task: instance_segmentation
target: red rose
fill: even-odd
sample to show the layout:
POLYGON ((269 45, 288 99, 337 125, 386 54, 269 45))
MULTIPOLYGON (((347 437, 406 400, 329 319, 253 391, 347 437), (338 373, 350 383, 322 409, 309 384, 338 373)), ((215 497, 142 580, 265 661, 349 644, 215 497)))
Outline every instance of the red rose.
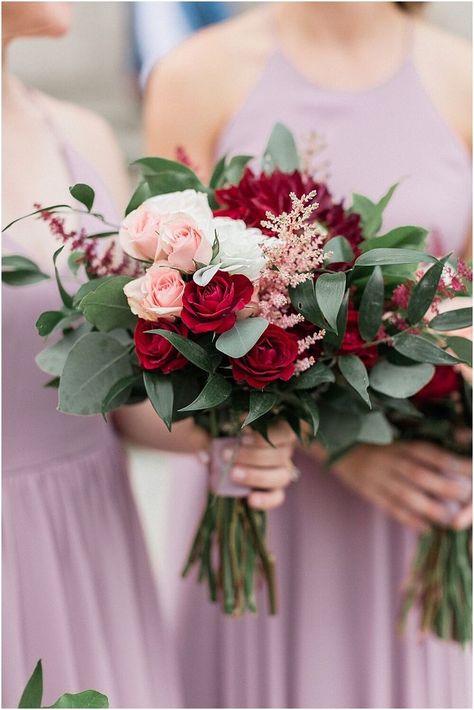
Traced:
POLYGON ((162 329, 180 334, 184 336, 188 335, 188 328, 183 324, 166 320, 160 320, 156 322, 139 319, 136 326, 134 336, 135 346, 138 359, 142 368, 146 370, 159 370, 164 374, 168 374, 176 370, 183 368, 188 362, 185 357, 178 352, 162 335, 146 333, 146 331, 154 329, 162 329))
POLYGON ((254 289, 252 282, 244 275, 230 275, 226 272, 218 271, 207 286, 199 286, 193 281, 188 282, 185 287, 183 295, 183 306, 181 317, 184 323, 195 333, 201 333, 211 331, 222 333, 232 328, 237 320, 236 312, 242 309, 251 301, 254 289))
POLYGON ((448 397, 451 393, 459 391, 462 380, 461 375, 455 370, 453 366, 447 365, 436 366, 434 375, 428 384, 423 387, 413 398, 420 403, 441 399, 448 397))
POLYGON ((262 389, 269 383, 279 379, 287 381, 294 375, 295 365, 298 355, 298 337, 271 323, 254 346, 244 357, 237 359, 230 358, 234 380, 238 382, 245 382, 252 387, 262 389))
POLYGON ((358 356, 363 362, 368 369, 374 366, 378 359, 378 351, 377 346, 365 347, 366 343, 360 335, 358 327, 358 323, 359 313, 354 309, 349 307, 346 331, 339 351, 342 354, 352 354, 358 356))

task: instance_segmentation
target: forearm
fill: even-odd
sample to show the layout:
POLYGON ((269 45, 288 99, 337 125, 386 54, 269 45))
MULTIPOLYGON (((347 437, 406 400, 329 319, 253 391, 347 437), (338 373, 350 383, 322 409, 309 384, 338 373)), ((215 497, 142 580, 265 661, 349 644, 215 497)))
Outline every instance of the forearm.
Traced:
POLYGON ((208 437, 205 431, 195 425, 191 418, 174 424, 171 432, 169 432, 148 401, 140 404, 122 407, 114 413, 114 422, 117 429, 122 436, 131 443, 139 445, 177 453, 194 453, 207 447, 208 437))

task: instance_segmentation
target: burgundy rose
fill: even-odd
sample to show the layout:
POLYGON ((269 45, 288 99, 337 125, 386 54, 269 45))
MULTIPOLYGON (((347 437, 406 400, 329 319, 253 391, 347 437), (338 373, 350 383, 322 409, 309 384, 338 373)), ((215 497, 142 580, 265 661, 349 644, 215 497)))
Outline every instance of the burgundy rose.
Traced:
POLYGON ((253 284, 246 276, 238 274, 230 275, 226 272, 218 271, 209 283, 205 286, 199 286, 193 281, 188 282, 185 287, 183 295, 183 308, 181 316, 184 323, 195 333, 201 333, 211 331, 222 333, 232 328, 236 321, 238 311, 243 309, 252 299, 254 288, 253 284))
POLYGON ((237 359, 230 358, 233 376, 237 382, 245 382, 252 387, 262 389, 269 383, 279 379, 286 381, 290 379, 294 373, 295 365, 298 355, 298 337, 275 325, 270 324, 254 346, 244 357, 237 359))
POLYGON ((454 392, 459 391, 462 382, 462 378, 460 374, 453 366, 447 365, 436 366, 434 375, 428 384, 423 387, 413 398, 418 402, 423 403, 434 400, 437 400, 449 397, 454 392))
POLYGON ((160 320, 155 322, 151 322, 147 320, 139 319, 136 326, 134 336, 135 346, 138 359, 142 368, 146 370, 156 370, 160 371, 164 374, 168 374, 176 370, 183 368, 188 362, 185 357, 178 352, 164 337, 158 334, 152 334, 145 332, 154 329, 162 329, 180 334, 180 335, 187 336, 189 332, 187 327, 181 323, 167 320, 160 320))
POLYGON ((358 327, 358 323, 359 313, 354 309, 349 307, 346 331, 339 351, 342 354, 350 354, 358 356, 363 362, 368 369, 374 366, 378 359, 378 351, 377 346, 365 347, 366 343, 360 335, 358 327))

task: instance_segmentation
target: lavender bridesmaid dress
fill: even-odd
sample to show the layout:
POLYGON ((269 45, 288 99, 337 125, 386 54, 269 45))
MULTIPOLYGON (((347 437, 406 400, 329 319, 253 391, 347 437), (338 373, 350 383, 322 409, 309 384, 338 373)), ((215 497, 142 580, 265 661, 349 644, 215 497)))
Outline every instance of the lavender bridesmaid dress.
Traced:
MULTIPOLYGON (((402 707, 451 708, 470 707, 470 652, 431 637, 420 639, 413 616, 403 639, 395 631, 401 586, 416 545, 416 536, 360 497, 302 453, 297 462, 303 476, 289 488, 286 503, 270 515, 270 545, 278 559, 280 609, 277 618, 266 617, 263 598, 258 618, 227 619, 207 602, 205 590, 190 582, 177 588, 182 667, 185 673, 186 705, 193 707, 320 707, 331 708, 402 707)), ((289 125, 301 145, 313 130, 325 137, 331 174, 328 182, 336 197, 349 197, 354 190, 378 200, 393 182, 402 181, 386 213, 385 230, 401 224, 418 224, 431 229, 432 248, 441 253, 461 250, 470 224, 470 157, 430 100, 410 56, 390 79, 374 89, 354 92, 325 90, 308 80, 277 50, 271 57, 255 87, 219 138, 216 154, 260 154, 276 120, 289 125)), ((176 575, 199 512, 207 474, 189 461, 176 469, 176 488, 191 489, 186 503, 176 496, 175 518, 190 521, 182 547, 175 549, 176 575)))
MULTIPOLYGON (((41 310, 58 309, 57 287, 53 280, 26 287, 3 287, 3 707, 17 707, 21 692, 39 657, 44 662, 44 706, 52 703, 64 692, 77 692, 94 687, 109 696, 111 707, 175 707, 181 705, 172 657, 166 640, 140 525, 129 485, 124 454, 112 427, 98 417, 76 417, 57 413, 57 391, 43 386, 50 377, 40 371, 33 360, 45 343, 36 333, 35 322, 41 310)), ((98 211, 112 217, 115 213, 103 183, 69 146, 59 144, 71 172, 71 182, 87 182, 96 189, 98 211)), ((5 234, 5 249, 12 254, 21 251, 5 234)))

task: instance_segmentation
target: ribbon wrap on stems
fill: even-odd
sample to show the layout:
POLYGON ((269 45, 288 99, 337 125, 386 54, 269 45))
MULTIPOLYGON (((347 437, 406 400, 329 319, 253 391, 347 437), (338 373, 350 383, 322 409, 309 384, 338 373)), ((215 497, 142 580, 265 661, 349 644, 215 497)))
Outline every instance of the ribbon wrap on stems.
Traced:
POLYGON ((274 557, 266 548, 266 513, 250 508, 246 499, 252 489, 235 485, 229 477, 239 445, 239 439, 235 437, 219 437, 213 439, 210 449, 209 472, 209 491, 206 508, 199 524, 183 574, 187 575, 194 566, 198 567, 198 581, 207 583, 211 600, 221 603, 224 613, 238 616, 247 611, 257 612, 255 590, 260 578, 267 588, 269 612, 274 615, 277 611, 274 557), (223 451, 230 451, 231 455, 227 458, 223 451))

